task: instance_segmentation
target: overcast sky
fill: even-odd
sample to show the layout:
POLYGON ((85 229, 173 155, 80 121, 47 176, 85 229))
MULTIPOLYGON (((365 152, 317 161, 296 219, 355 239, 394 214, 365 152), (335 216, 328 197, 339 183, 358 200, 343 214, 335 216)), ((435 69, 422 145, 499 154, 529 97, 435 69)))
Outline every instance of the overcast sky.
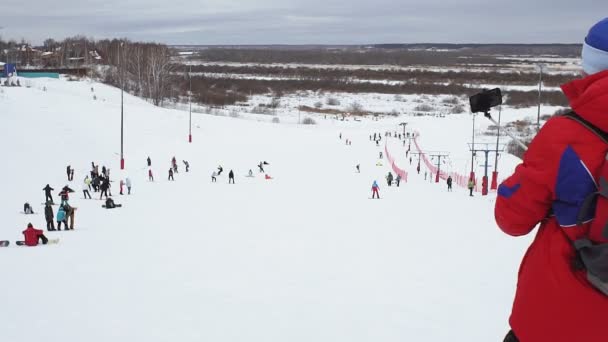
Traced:
POLYGON ((25 39, 38 44, 48 37, 59 38, 81 34, 96 38, 125 37, 135 40, 148 40, 176 44, 345 44, 434 42, 449 43, 581 43, 591 25, 608 15, 608 0, 339 0, 71 0, 2 0, 0 19, 0 35, 4 38, 25 39))

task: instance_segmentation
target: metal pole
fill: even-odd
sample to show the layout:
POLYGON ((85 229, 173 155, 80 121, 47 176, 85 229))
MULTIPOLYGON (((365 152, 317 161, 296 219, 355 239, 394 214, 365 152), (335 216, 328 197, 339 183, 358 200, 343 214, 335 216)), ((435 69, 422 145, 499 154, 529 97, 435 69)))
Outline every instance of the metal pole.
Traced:
POLYGON ((543 66, 544 65, 540 64, 538 65, 540 70, 539 75, 539 81, 538 100, 538 104, 537 123, 537 131, 541 130, 540 129, 540 118, 541 106, 542 86, 543 66))
POLYGON ((496 146, 495 165, 495 170, 493 171, 497 172, 498 155, 499 147, 500 133, 501 111, 501 107, 503 106, 499 106, 499 113, 497 129, 497 137, 496 146))
POLYGON ((475 114, 473 114, 473 118, 472 137, 472 147, 471 166, 471 174, 470 178, 473 178, 474 176, 474 169, 475 143, 475 114))
POLYGON ((124 73, 121 62, 120 56, 122 53, 122 48, 123 42, 121 42, 119 46, 118 62, 120 70, 121 96, 121 153, 120 151, 121 159, 120 163, 121 165, 121 170, 124 170, 125 165, 124 160, 124 73))
POLYGON ((192 89, 191 70, 191 65, 188 73, 189 79, 189 143, 192 143, 192 105, 191 101, 192 93, 192 89))

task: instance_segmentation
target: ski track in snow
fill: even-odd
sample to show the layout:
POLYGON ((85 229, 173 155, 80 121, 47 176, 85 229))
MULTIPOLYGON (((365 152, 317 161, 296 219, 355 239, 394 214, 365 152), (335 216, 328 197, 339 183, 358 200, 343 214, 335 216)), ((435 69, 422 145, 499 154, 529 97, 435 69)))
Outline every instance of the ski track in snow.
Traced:
MULTIPOLYGON (((425 149, 452 152, 447 168, 466 172, 471 123, 469 114, 444 118, 403 118, 355 122, 317 119, 316 127, 265 123, 193 114, 193 144, 187 144, 188 113, 158 108, 125 93, 125 171, 119 171, 120 91, 98 83, 39 79, 32 88, 3 88, 0 134, 5 156, 0 213, 5 219, 0 229, 0 239, 18 240, 29 221, 42 230, 45 226, 44 215, 25 216, 18 213, 24 202, 29 201, 37 213, 42 213, 43 187, 49 182, 55 189, 53 197, 66 182, 65 167, 69 164, 76 169, 71 204, 77 207, 75 232, 47 232, 47 237, 62 239, 58 245, 29 248, 12 246, 0 249, 0 267, 4 274, 0 295, 3 341, 304 341, 499 341, 507 331, 518 266, 530 238, 512 239, 500 232, 493 220, 494 196, 469 198, 466 190, 457 188, 447 194, 444 184, 430 184, 405 161, 405 147, 392 141, 388 148, 409 174, 409 182, 399 187, 387 187, 384 178, 391 165, 376 166, 379 148, 369 141, 370 132, 403 131, 397 123, 407 120, 409 129, 421 132, 420 143, 425 149), (111 168, 112 192, 121 209, 102 210, 100 200, 82 200, 81 183, 92 161, 111 168), (118 196, 118 179, 129 175, 133 182, 132 196, 118 196), (166 180, 171 159, 175 155, 181 168, 173 183, 166 180), (262 160, 268 161, 272 181, 265 181, 255 165, 262 160), (381 201, 370 200, 372 180, 379 180, 381 201), (156 182, 147 182, 146 156, 151 156, 156 182), (225 170, 214 185, 209 177, 220 163, 225 170), (237 185, 227 185, 227 174, 233 168, 237 185), (190 161, 191 172, 184 173, 183 159, 190 161), (257 177, 244 177, 251 168, 257 177), (344 144, 346 137, 354 142, 351 147, 344 144), (362 173, 354 173, 359 162, 362 173)), ((500 162, 501 177, 512 171, 518 159, 504 156, 500 162)), ((478 120, 479 130, 488 125, 478 120)))

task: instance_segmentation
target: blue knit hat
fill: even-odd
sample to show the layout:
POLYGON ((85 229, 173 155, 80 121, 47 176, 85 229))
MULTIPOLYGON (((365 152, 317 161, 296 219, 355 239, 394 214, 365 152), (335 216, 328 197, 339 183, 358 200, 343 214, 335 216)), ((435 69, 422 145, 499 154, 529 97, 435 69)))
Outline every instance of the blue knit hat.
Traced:
POLYGON ((606 70, 608 70, 608 19, 607 17, 593 26, 590 30, 583 45, 582 56, 582 65, 585 72, 590 75, 606 70))

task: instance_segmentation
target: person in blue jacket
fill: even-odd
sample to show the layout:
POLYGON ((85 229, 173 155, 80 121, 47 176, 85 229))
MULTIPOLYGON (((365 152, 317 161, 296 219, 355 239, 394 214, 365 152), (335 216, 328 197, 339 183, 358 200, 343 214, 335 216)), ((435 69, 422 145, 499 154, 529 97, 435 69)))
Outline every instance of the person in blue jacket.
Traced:
POLYGON ((374 180, 372 187, 372 199, 373 199, 375 195, 378 200, 379 198, 379 188, 378 184, 376 180, 374 180))
POLYGON ((60 206, 57 212, 57 230, 61 231, 61 223, 64 223, 64 229, 67 230, 67 217, 65 209, 64 205, 60 206))

